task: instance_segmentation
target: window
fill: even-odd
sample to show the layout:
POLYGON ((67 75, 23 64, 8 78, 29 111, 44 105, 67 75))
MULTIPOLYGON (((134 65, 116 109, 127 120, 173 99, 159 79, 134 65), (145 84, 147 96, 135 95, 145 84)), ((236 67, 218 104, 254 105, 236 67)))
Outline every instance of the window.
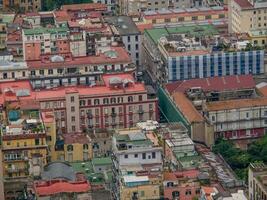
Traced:
POLYGON ((88 105, 91 105, 91 99, 88 99, 87 102, 88 105))
POLYGON ((31 71, 31 75, 34 76, 35 76, 35 71, 31 71))
POLYGON ((150 111, 153 110, 153 104, 149 104, 149 109, 150 111))
POLYGON ((99 108, 95 109, 95 115, 98 116, 99 114, 99 109, 97 109, 99 108))
POLYGON ((155 159, 156 157, 156 153, 154 152, 152 152, 152 158, 155 159))
POLYGON ((108 98, 104 98, 103 100, 103 104, 109 104, 109 99, 108 98))
POLYGON ((133 111, 133 107, 131 106, 129 106, 129 112, 132 112, 133 111))
POLYGON ((191 190, 186 190, 185 195, 191 195, 191 190))
POLYGON ((73 115, 71 118, 72 123, 73 122, 75 122, 75 117, 73 115))
POLYGON ((134 157, 137 158, 138 158, 138 154, 134 154, 134 157))
POLYGON ((128 96, 128 102, 133 102, 133 97, 132 96, 128 96))
POLYGON ((39 70, 39 74, 42 75, 44 75, 44 70, 39 70))
POLYGON ((246 114, 246 118, 249 118, 249 113, 247 112, 246 114))
POLYGON ((139 101, 140 101, 144 100, 142 99, 142 95, 139 95, 138 97, 139 101))
POLYGON ((135 36, 135 40, 137 43, 138 39, 138 35, 135 36))
POLYGON ((39 139, 35 139, 35 145, 39 145, 39 139))
POLYGON ((146 153, 142 153, 142 159, 146 159, 146 153))
POLYGON ((213 117, 212 115, 212 121, 214 122, 216 120, 214 115, 213 117))
POLYGON ((173 199, 174 198, 179 197, 179 191, 173 191, 172 194, 173 199))
POLYGON ((67 151, 73 151, 73 146, 72 145, 68 145, 67 147, 67 151))
POLYGON ((123 97, 118 97, 117 99, 118 103, 123 103, 123 97))
POLYGON ((86 103, 85 100, 80 100, 80 106, 85 106, 86 103))
POLYGON ((136 50, 140 49, 139 48, 139 45, 137 43, 135 46, 136 50))
POLYGON ((72 131, 75 132, 76 127, 74 126, 72 126, 72 131))
POLYGON ((12 72, 12 78, 15 78, 15 72, 12 72))
POLYGON ((71 96, 71 102, 74 102, 75 99, 74 96, 71 96))
POLYGON ((116 103, 116 98, 111 98, 111 104, 114 103, 116 103))
POLYGON ((71 106, 71 112, 75 112, 75 107, 73 106, 71 106))
POLYGON ((52 75, 53 73, 53 69, 49 69, 48 72, 49 75, 52 75))
POLYGON ((94 99, 94 105, 99 105, 100 103, 99 99, 94 99))
POLYGON ((84 150, 88 150, 88 144, 84 144, 83 147, 84 150))
POLYGON ((128 159, 128 154, 125 154, 124 157, 126 159, 128 159))

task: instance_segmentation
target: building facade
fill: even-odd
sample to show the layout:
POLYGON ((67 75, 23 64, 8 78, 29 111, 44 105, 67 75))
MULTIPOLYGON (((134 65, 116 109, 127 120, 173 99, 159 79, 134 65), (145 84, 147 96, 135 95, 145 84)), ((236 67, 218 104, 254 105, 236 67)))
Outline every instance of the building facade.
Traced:
POLYGON ((266 188, 267 182, 266 183, 267 175, 267 166, 261 163, 251 163, 249 167, 248 177, 249 193, 249 200, 260 200, 267 199, 267 192, 266 188))
POLYGON ((10 10, 14 9, 18 11, 27 12, 36 12, 40 10, 41 10, 42 2, 42 0, 11 0, 13 1, 7 0, 3 0, 3 8, 6 10, 10 10))

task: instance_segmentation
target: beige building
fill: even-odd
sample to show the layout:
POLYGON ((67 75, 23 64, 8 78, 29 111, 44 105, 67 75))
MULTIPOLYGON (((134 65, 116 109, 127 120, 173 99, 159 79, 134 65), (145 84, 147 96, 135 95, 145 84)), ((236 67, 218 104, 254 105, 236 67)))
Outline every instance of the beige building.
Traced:
POLYGON ((248 33, 253 30, 264 30, 264 33, 267 27, 267 1, 251 0, 230 0, 229 3, 229 31, 232 32, 238 32, 236 33, 246 32, 248 33))
POLYGON ((193 5, 191 0, 184 1, 180 1, 172 0, 174 1, 155 0, 119 0, 119 13, 125 15, 140 15, 140 12, 149 11, 155 11, 167 9, 172 8, 172 9, 185 8, 189 8, 193 5))
POLYGON ((249 183, 249 200, 266 200, 267 198, 267 166, 261 163, 252 163, 254 164, 250 164, 249 169, 248 175, 249 175, 248 179, 249 183))

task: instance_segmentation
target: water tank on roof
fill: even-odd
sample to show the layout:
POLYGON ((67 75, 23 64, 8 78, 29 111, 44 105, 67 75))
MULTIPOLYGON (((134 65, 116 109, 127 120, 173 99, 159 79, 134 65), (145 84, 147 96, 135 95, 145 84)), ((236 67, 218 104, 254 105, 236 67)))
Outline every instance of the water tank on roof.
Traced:
POLYGON ((9 121, 17 121, 20 117, 20 113, 18 111, 14 110, 10 111, 9 111, 8 115, 9 121))

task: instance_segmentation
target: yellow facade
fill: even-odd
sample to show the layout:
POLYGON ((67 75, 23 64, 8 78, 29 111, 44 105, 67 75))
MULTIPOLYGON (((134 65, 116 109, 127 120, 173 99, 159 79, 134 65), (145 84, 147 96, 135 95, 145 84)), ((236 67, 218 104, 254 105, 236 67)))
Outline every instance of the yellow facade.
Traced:
POLYGON ((75 143, 71 145, 69 144, 65 144, 64 146, 64 150, 65 160, 70 162, 81 161, 85 161, 91 159, 93 154, 92 147, 91 143, 85 144, 75 143), (72 149, 71 147, 72 145, 72 149))
POLYGON ((138 199, 143 200, 149 200, 156 199, 160 199, 160 187, 161 186, 157 185, 147 184, 149 185, 144 185, 133 187, 126 187, 122 186, 120 190, 120 195, 121 199, 126 200, 131 200, 135 193, 136 194, 138 195, 138 199))
POLYGON ((46 141, 45 137, 33 138, 34 137, 21 139, 18 137, 14 139, 13 138, 8 140, 4 139, 2 144, 3 152, 3 173, 5 178, 10 178, 25 177, 29 175, 29 160, 31 160, 32 159, 34 155, 38 155, 38 157, 40 157, 42 161, 42 165, 46 165, 48 163, 47 162, 46 158, 48 153, 47 148, 46 141))

